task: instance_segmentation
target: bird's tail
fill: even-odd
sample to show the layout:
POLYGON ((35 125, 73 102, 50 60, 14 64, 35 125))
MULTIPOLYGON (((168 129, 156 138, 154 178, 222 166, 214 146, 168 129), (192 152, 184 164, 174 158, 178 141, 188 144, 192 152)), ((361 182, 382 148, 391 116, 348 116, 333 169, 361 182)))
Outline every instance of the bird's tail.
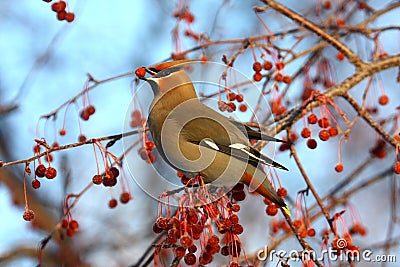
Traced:
POLYGON ((265 173, 257 167, 252 175, 247 172, 243 176, 242 180, 245 184, 249 186, 249 192, 256 192, 266 198, 270 200, 274 203, 280 206, 284 212, 290 216, 290 210, 286 203, 284 202, 282 198, 278 196, 278 195, 269 181, 265 173))

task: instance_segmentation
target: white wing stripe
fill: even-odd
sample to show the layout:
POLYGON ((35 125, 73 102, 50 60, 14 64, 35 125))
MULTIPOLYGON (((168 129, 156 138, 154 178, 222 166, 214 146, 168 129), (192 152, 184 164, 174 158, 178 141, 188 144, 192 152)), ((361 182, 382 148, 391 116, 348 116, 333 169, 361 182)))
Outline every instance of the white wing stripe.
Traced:
POLYGON ((237 143, 229 145, 230 148, 239 149, 237 150, 242 150, 246 148, 247 148, 247 146, 243 144, 237 143))
POLYGON ((247 154, 251 157, 267 165, 273 166, 271 164, 267 162, 263 159, 256 156, 247 150, 248 148, 248 146, 238 143, 236 143, 231 145, 228 147, 235 149, 241 150, 241 151, 246 153, 247 154))
POLYGON ((219 149, 219 147, 213 142, 208 140, 204 140, 204 141, 209 147, 213 148, 213 149, 218 151, 219 149))

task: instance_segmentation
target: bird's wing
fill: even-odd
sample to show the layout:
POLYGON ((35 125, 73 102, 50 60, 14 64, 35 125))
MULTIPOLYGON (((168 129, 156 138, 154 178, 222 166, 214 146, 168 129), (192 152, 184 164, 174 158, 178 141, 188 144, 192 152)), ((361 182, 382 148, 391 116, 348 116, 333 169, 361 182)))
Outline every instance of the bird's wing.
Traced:
POLYGON ((201 141, 189 141, 198 145, 204 146, 217 151, 221 153, 227 154, 246 162, 252 165, 257 168, 259 163, 270 166, 285 170, 289 170, 286 167, 276 162, 253 148, 249 146, 238 143, 229 145, 229 146, 224 145, 213 142, 214 141, 210 139, 206 139, 201 141))
MULTIPOLYGON (((180 127, 179 136, 192 143, 203 146, 239 159, 257 167, 259 163, 286 170, 288 169, 261 153, 250 146, 249 138, 246 134, 247 131, 246 126, 233 123, 226 117, 203 104, 201 102, 191 103, 189 102, 182 104, 179 108, 169 114, 168 118, 176 123, 180 127)), ((248 128, 251 136, 260 136, 260 133, 248 128)))
POLYGON ((263 132, 257 131, 240 122, 233 120, 229 120, 231 123, 240 129, 247 135, 249 139, 261 140, 277 142, 282 142, 286 143, 286 141, 272 137, 268 135, 261 133, 263 132))

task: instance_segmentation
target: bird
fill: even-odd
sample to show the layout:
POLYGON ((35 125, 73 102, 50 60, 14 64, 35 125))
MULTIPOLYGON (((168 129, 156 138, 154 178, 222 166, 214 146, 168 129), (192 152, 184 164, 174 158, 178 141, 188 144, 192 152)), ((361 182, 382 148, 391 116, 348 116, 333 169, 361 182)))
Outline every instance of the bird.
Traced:
POLYGON ((262 154, 251 146, 250 139, 278 142, 285 142, 257 131, 239 122, 228 118, 204 104, 199 99, 192 81, 184 69, 193 61, 187 60, 177 60, 163 63, 149 67, 142 67, 152 76, 148 78, 142 75, 138 78, 148 82, 153 92, 154 97, 149 109, 147 124, 156 148, 163 160, 176 170, 191 177, 201 175, 206 183, 218 186, 233 186, 239 182, 246 184, 250 191, 254 191, 278 205, 286 214, 290 215, 290 211, 286 203, 275 191, 261 165, 265 165, 288 171, 287 168, 262 154))

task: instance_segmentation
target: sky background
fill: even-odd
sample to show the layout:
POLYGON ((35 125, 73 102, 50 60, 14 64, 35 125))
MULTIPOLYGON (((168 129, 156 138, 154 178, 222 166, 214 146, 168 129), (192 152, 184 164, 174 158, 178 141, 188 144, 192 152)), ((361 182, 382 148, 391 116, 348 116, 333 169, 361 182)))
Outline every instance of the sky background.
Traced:
MULTIPOLYGON (((49 4, 39 0, 0 1, 0 104, 11 103, 18 105, 18 109, 0 121, 5 127, 0 129, 13 137, 8 141, 14 160, 30 157, 39 117, 50 112, 82 90, 88 73, 99 80, 129 72, 140 66, 146 66, 167 59, 174 47, 170 33, 176 22, 172 15, 176 1, 137 1, 125 0, 113 1, 73 0, 69 2, 70 8, 76 15, 76 22, 69 24, 56 20, 49 4)), ((92 189, 82 197, 73 215, 79 220, 82 230, 77 237, 77 245, 88 248, 95 238, 98 244, 95 250, 90 252, 87 260, 95 266, 123 266, 134 263, 153 237, 149 231, 157 209, 156 203, 139 189, 130 177, 129 184, 135 199, 127 205, 120 205, 114 211, 107 208, 110 192, 102 187, 92 189), (110 247, 118 251, 118 258, 108 252, 110 247), (108 233, 99 236, 106 228, 108 233)), ((198 32, 212 33, 211 39, 240 38, 258 33, 265 33, 251 9, 258 1, 228 1, 194 0, 189 7, 196 17, 192 28, 198 32), (224 2, 224 8, 217 9, 224 2)), ((132 97, 132 76, 99 86, 90 93, 91 102, 96 106, 96 112, 89 122, 81 123, 83 133, 89 138, 104 136, 121 132, 128 107, 132 97)), ((13 206, 10 193, 5 187, 0 185, 0 255, 15 245, 24 244, 28 245, 37 244, 45 235, 41 232, 32 231, 28 223, 22 220, 23 209, 13 206)), ((332 170, 337 161, 337 143, 320 145, 315 153, 304 152, 307 158, 306 169, 322 196, 340 179, 332 170), (319 168, 318 161, 333 167, 329 170, 319 168)), ((96 169, 91 145, 56 154, 56 166, 65 163, 70 166, 72 181, 68 191, 76 192, 82 189, 90 180, 96 169)), ((264 207, 260 199, 250 195, 245 215, 257 217, 257 223, 244 234, 250 252, 262 246, 270 238, 267 227, 269 220, 264 212, 258 215, 264 207)), ((365 200, 365 194, 358 194, 351 200, 358 205, 360 214, 374 213, 382 206, 390 205, 387 196, 389 183, 380 183, 367 189, 375 191, 365 200)), ((278 154, 276 159, 295 172, 280 173, 281 180, 293 197, 304 185, 292 160, 285 154, 278 154)), ((63 196, 61 179, 43 182, 38 194, 54 202, 60 202, 60 213, 63 196)), ((71 107, 66 119, 68 133, 66 137, 57 137, 60 144, 76 142, 79 131, 75 108, 71 107)), ((376 225, 373 218, 363 218, 368 226, 370 234, 358 242, 362 245, 376 242, 386 234, 386 224, 376 225)), ((393 99, 392 105, 399 103, 398 84, 386 77, 396 77, 396 71, 392 70, 381 73, 387 94, 393 99)), ((372 144, 375 137, 371 131, 364 135, 362 131, 367 131, 366 123, 360 122, 350 140, 356 144, 372 144)), ((349 167, 365 159, 369 146, 357 152, 345 145, 342 150, 349 167)), ((399 34, 383 34, 381 40, 389 54, 399 51, 399 34)), ((288 21, 276 15, 265 19, 271 29, 280 29, 288 26, 288 21)), ((51 121, 45 125, 42 120, 39 127, 41 135, 52 140, 54 135, 54 127, 51 121)), ((246 53, 238 63, 238 68, 246 74, 251 75, 250 67, 246 65, 253 55, 246 53)), ((397 22, 398 13, 394 12, 374 24, 378 25, 397 22)), ((339 68, 335 65, 336 77, 344 77, 353 69, 347 65, 339 68)), ((149 166, 138 159, 136 174, 146 176, 149 166)), ((33 266, 37 261, 26 259, 6 266, 33 266)), ((64 109, 57 118, 55 130, 61 129, 64 117, 64 109)), ((356 38, 349 44, 355 49, 365 45, 356 38)), ((189 48, 197 44, 183 39, 182 48, 189 48)), ((300 11, 310 9, 306 4, 291 6, 300 11)), ((219 55, 224 48, 210 49, 210 55, 219 55)), ((379 8, 381 1, 368 1, 379 8)), ((392 106, 382 110, 382 115, 391 110, 392 106)), ((382 168, 381 164, 377 163, 369 168, 382 168)), ((322 221, 314 227, 321 229, 322 221)), ((117 143, 115 150, 121 149, 121 145, 117 143)), ((82 100, 76 101, 82 108, 82 100)), ((381 217, 389 215, 376 213, 381 217)), ((345 169, 343 176, 350 171, 345 169)), ((280 1, 287 4, 292 1, 280 1)))

